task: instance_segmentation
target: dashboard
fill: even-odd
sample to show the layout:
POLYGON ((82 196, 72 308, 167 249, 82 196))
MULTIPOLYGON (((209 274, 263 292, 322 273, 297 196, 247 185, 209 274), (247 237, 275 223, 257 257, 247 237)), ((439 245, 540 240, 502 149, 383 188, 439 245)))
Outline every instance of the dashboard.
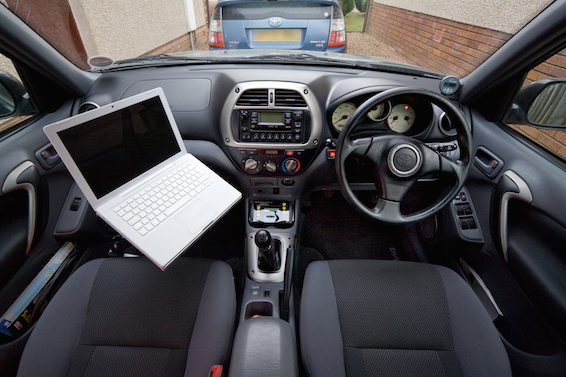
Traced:
MULTIPOLYGON (((420 87, 439 92, 439 79, 435 78, 343 68, 305 67, 299 70, 294 67, 267 64, 260 66, 233 65, 181 66, 137 69, 103 74, 87 95, 74 103, 73 113, 82 112, 157 87, 163 88, 178 126, 190 152, 253 197, 297 197, 317 187, 337 185, 331 151, 349 118, 360 105, 382 91, 395 87, 420 87)), ((452 153, 456 159, 458 151, 455 132, 445 114, 435 105, 417 98, 406 97, 376 104, 359 124, 353 136, 362 137, 388 132, 397 133, 416 138, 442 153, 452 153)))

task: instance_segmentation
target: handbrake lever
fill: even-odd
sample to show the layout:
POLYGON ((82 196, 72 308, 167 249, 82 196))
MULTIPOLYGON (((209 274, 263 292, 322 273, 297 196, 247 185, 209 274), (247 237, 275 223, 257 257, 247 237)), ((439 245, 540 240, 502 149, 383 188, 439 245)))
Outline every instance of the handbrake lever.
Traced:
POLYGON ((289 246, 287 250, 284 277, 284 288, 282 300, 280 304, 280 318, 286 321, 289 321, 290 303, 291 294, 292 286, 292 270, 294 259, 294 246, 289 246))

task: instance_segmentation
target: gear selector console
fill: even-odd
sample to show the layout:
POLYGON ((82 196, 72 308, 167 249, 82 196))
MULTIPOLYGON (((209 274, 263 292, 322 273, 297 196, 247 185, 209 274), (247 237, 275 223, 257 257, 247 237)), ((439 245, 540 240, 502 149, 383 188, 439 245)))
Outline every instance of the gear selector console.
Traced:
POLYGON ((278 271, 281 267, 281 242, 277 239, 273 239, 268 231, 262 229, 257 232, 254 238, 256 244, 258 248, 258 266, 259 270, 269 273, 278 271))
POLYGON ((254 317, 263 316, 270 316, 288 320, 291 316, 290 302, 292 269, 297 225, 294 220, 294 210, 299 211, 299 201, 270 201, 248 201, 246 207, 250 210, 247 214, 248 222, 246 226, 246 275, 240 319, 244 321, 254 317), (284 220, 285 224, 278 223, 277 219, 284 220), (276 219, 271 224, 268 219, 276 219), (251 221, 259 217, 259 221, 251 221))

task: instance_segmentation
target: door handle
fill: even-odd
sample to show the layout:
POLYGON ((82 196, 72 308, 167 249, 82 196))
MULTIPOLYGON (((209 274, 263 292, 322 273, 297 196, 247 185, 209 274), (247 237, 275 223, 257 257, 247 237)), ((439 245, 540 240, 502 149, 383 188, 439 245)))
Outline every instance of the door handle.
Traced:
POLYGON ((517 199, 531 204, 533 197, 530 188, 524 180, 513 171, 509 170, 504 172, 493 191, 491 205, 492 237, 495 244, 499 249, 504 260, 508 263, 508 212, 510 199, 517 199))
POLYGON ((41 177, 37 168, 33 162, 29 161, 25 161, 13 170, 7 177, 3 185, 2 190, 4 194, 18 190, 25 190, 28 194, 28 223, 27 242, 25 254, 28 255, 31 249, 35 234, 37 215, 37 195, 41 181, 41 177))
POLYGON ((498 157, 490 151, 484 147, 479 146, 476 150, 473 160, 474 164, 480 171, 491 179, 495 178, 502 168, 504 164, 503 160, 498 157))

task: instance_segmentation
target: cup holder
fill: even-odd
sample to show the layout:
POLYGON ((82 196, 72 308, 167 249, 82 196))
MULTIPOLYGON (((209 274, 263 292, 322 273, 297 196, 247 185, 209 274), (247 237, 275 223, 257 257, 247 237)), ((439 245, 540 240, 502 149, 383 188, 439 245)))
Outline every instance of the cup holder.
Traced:
POLYGON ((271 302, 259 301, 255 301, 247 304, 245 312, 245 320, 249 319, 255 316, 273 316, 273 305, 271 302))

